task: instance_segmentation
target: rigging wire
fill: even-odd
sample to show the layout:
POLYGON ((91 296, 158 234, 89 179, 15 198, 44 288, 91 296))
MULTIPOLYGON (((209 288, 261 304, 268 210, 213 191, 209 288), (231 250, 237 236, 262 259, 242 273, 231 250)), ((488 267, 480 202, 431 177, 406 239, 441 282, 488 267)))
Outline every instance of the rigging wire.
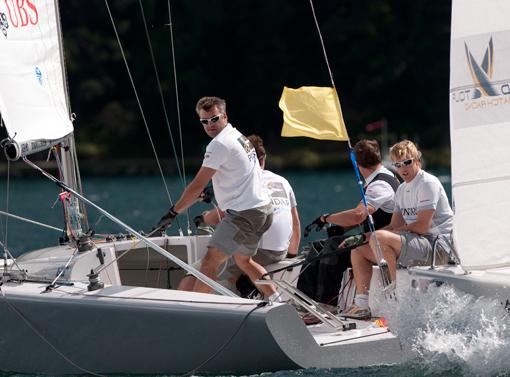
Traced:
POLYGON ((47 339, 23 313, 12 303, 8 300, 3 289, 0 283, 0 292, 5 302, 14 313, 19 316, 24 323, 45 343, 67 362, 79 370, 88 374, 100 377, 107 377, 84 368, 79 365, 73 361, 68 357, 47 339))
MULTIPOLYGON (((183 180, 184 186, 187 186, 184 159, 184 151, 182 131, 182 126, 180 112, 180 104, 178 86, 175 52, 175 46, 173 32, 173 25, 170 0, 167 1, 168 7, 169 25, 171 46, 172 56, 172 62, 174 78, 175 95, 176 101, 176 106, 178 125, 180 145, 181 157, 183 176, 183 180)), ((191 234, 189 207, 186 211, 188 234, 191 234)))
POLYGON ((178 87, 177 74, 175 52, 175 46, 173 32, 173 24, 171 12, 171 7, 170 0, 168 0, 169 27, 170 32, 170 36, 172 56, 172 62, 174 78, 174 82, 176 102, 176 107, 178 123, 179 137, 180 142, 181 158, 183 174, 183 181, 185 187, 186 185, 186 177, 184 159, 184 150, 182 132, 182 126, 180 112, 180 104, 178 87))
MULTIPOLYGON (((135 96, 141 115, 144 124, 146 129, 147 133, 156 161, 160 174, 162 178, 163 182, 170 204, 174 204, 166 182, 158 155, 152 137, 141 103, 135 83, 130 70, 118 32, 110 8, 108 4, 108 0, 105 0, 105 3, 112 25, 124 62, 135 96)), ((178 222, 179 227, 179 231, 182 236, 182 230, 178 222)))
POLYGON ((7 217, 11 217, 15 219, 43 227, 49 229, 59 231, 57 232, 62 232, 62 229, 60 228, 45 224, 40 222, 16 215, 13 214, 8 212, 2 211, 0 209, 0 215, 6 216, 7 217))
MULTIPOLYGON (((10 168, 11 164, 9 159, 7 165, 7 171, 6 192, 6 211, 8 214, 9 210, 10 192, 10 168)), ((5 235, 4 241, 5 245, 5 249, 7 248, 8 236, 8 217, 5 222, 5 232, 4 237, 5 235)))
MULTIPOLYGON (((171 40, 175 87, 176 91, 177 113, 179 134, 181 153, 181 162, 179 160, 171 128, 165 103, 160 79, 150 38, 146 21, 146 19, 141 0, 139 2, 146 37, 157 82, 161 101, 163 108, 166 124, 170 135, 171 143, 180 179, 182 183, 183 189, 186 187, 185 168, 184 164, 183 145, 180 114, 180 105, 177 86, 177 80, 175 64, 175 57, 173 41, 173 36, 171 33, 171 40), (182 162, 182 172, 180 165, 182 162)), ((187 227, 189 235, 190 233, 190 220, 189 211, 186 209, 187 227)), ((170 24, 171 26, 171 19, 170 24)))
POLYGON ((217 356, 230 344, 240 331, 246 322, 249 317, 254 311, 267 305, 268 303, 264 301, 258 304, 245 315, 237 328, 231 336, 209 357, 204 361, 197 366, 182 375, 183 376, 191 376, 202 367, 212 360, 217 356))
POLYGON ((161 102, 163 109, 166 123, 170 137, 171 143, 178 172, 180 178, 184 188, 185 186, 185 182, 183 174, 181 170, 180 163, 177 152, 171 128, 167 110, 162 90, 162 87, 160 79, 159 74, 155 60, 154 52, 148 30, 145 14, 143 8, 142 2, 143 1, 139 0, 139 4, 141 12, 145 33, 151 57, 153 67, 159 91, 161 102))
MULTIPOLYGON (((391 282, 391 278, 389 277, 388 266, 387 262, 384 257, 380 244, 375 234, 375 225, 372 217, 368 210, 368 206, 363 188, 363 183, 361 179, 354 151, 349 138, 347 139, 350 154, 350 158, 354 169, 360 190, 363 204, 367 215, 370 232, 376 244, 375 251, 375 256, 378 262, 379 267, 384 288, 390 286, 391 282)), ((325 60, 329 74, 332 86, 336 89, 324 42, 315 11, 313 3, 313 0, 309 0, 313 16, 320 40, 325 60)))

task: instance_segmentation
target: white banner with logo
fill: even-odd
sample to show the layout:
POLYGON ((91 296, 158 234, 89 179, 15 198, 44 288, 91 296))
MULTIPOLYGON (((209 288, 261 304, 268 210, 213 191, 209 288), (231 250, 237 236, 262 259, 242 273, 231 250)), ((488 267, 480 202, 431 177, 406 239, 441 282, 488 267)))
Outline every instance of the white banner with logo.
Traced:
POLYGON ((46 144, 44 140, 57 140, 73 131, 66 100, 60 50, 56 10, 54 1, 44 1, 26 0, 24 1, 0 1, 0 112, 10 137, 14 139, 23 151, 28 151, 37 145, 46 144))
POLYGON ((455 213, 454 234, 463 267, 467 269, 479 269, 510 265, 510 243, 507 238, 510 228, 510 135, 510 22, 510 0, 457 0, 453 2, 452 17, 451 63, 450 86, 450 127, 452 154, 452 188, 455 213))

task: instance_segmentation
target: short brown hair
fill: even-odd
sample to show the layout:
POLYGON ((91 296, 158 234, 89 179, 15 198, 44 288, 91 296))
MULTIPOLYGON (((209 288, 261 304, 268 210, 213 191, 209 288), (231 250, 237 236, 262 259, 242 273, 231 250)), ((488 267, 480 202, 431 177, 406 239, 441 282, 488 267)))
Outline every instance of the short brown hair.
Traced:
POLYGON ((397 143, 390 148, 390 156, 393 161, 397 161, 406 158, 412 158, 418 160, 421 158, 421 153, 413 142, 408 140, 403 140, 397 143))
POLYGON ((263 144, 263 139, 259 136, 254 134, 247 137, 255 149, 257 156, 258 159, 260 160, 266 157, 266 152, 265 148, 263 144))
POLYGON ((373 140, 364 139, 359 141, 355 144, 354 149, 356 156, 357 161, 359 165, 365 168, 369 168, 377 166, 381 163, 381 155, 379 145, 377 141, 373 140))
POLYGON ((196 105, 196 110, 197 114, 198 114, 200 110, 210 111, 212 108, 217 107, 222 113, 226 112, 226 101, 218 97, 204 97, 200 98, 196 105))

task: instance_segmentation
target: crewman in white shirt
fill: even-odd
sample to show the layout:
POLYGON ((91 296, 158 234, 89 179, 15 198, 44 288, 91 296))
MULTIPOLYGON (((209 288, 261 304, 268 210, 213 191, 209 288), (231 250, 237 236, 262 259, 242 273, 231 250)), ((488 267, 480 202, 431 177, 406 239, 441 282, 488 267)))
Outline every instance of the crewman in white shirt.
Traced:
MULTIPOLYGON (((170 226, 174 218, 197 201, 204 188, 211 179, 219 207, 225 214, 210 240, 207 253, 202 260, 200 271, 211 279, 216 280, 219 266, 232 256, 240 269, 254 282, 267 272, 261 265, 253 261, 252 257, 257 251, 258 245, 262 236, 272 223, 273 211, 269 197, 262 187, 262 173, 255 150, 247 138, 229 123, 226 111, 226 101, 217 97, 203 97, 197 103, 196 110, 205 131, 213 140, 207 146, 202 165, 195 177, 185 189, 180 198, 160 221, 157 227, 164 228, 170 226)), ((258 289, 268 298, 277 292, 272 285, 257 285, 258 289)), ((192 291, 210 293, 212 289, 197 279, 192 291)))

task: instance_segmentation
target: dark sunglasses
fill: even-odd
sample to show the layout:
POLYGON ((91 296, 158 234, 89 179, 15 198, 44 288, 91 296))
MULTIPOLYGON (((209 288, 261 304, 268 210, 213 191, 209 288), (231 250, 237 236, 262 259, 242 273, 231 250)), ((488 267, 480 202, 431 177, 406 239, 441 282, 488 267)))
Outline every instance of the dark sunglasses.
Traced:
POLYGON ((224 114, 219 114, 209 118, 201 118, 200 121, 201 124, 206 125, 210 122, 212 123, 216 123, 222 116, 224 114))
POLYGON ((401 162, 396 162, 391 164, 396 168, 402 168, 402 167, 411 165, 412 161, 413 163, 414 158, 410 158, 410 159, 405 160, 401 162))

